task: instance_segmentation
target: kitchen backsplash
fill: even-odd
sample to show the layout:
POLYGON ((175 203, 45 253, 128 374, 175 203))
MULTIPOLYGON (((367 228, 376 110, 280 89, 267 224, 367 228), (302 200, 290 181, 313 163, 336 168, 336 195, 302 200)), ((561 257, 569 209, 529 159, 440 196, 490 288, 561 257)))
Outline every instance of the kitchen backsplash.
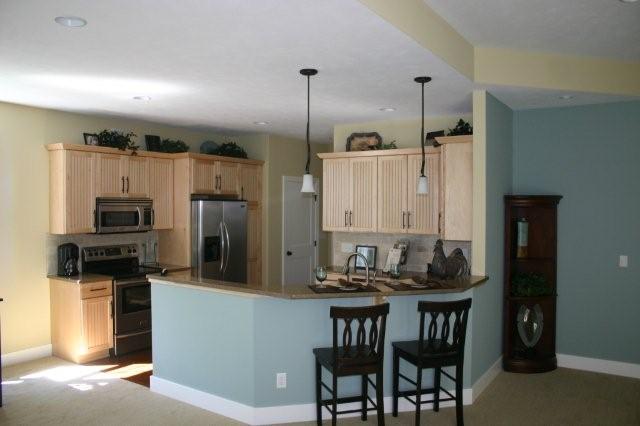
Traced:
MULTIPOLYGON (((157 247, 158 238, 157 231, 151 231, 147 232, 118 234, 86 234, 58 235, 48 234, 46 239, 47 269, 48 274, 57 274, 57 248, 60 244, 69 243, 74 243, 82 250, 83 247, 124 244, 138 244, 138 249, 140 262, 155 262, 154 251, 157 247)), ((81 262, 79 262, 79 268, 81 268, 81 262)))
MULTIPOLYGON (((346 249, 348 245, 352 245, 354 251, 356 245, 366 245, 377 246, 377 255, 376 268, 381 269, 384 267, 387 257, 389 251, 398 240, 403 239, 408 239, 410 243, 407 258, 407 263, 402 267, 408 271, 415 271, 422 272, 426 271, 428 262, 429 264, 433 257, 433 249, 439 236, 423 235, 391 234, 371 233, 344 233, 334 232, 332 235, 332 254, 331 256, 334 266, 343 265, 349 253, 343 251, 343 243, 346 249)), ((471 243, 463 241, 444 241, 444 249, 445 255, 449 255, 455 248, 461 248, 470 265, 471 265, 471 243)))

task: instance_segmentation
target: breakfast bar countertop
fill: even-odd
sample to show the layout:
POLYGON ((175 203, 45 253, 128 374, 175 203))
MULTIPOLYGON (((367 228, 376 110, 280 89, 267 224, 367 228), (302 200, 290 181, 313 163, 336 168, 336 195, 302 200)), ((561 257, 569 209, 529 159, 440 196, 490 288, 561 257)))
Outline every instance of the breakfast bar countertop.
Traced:
MULTIPOLYGON (((165 276, 155 274, 147 275, 152 284, 162 284, 197 289, 245 295, 265 296, 283 299, 321 299, 390 296, 421 295, 464 292, 487 281, 489 277, 481 276, 472 276, 454 279, 436 279, 432 277, 428 278, 439 283, 441 288, 436 288, 401 290, 395 290, 385 285, 383 281, 376 279, 375 286, 379 291, 338 292, 332 293, 316 293, 306 285, 293 285, 284 287, 279 285, 256 285, 228 282, 203 278, 192 276, 190 271, 171 272, 165 276)), ((328 280, 323 283, 328 286, 337 285, 337 281, 328 280)), ((403 278, 398 281, 404 283, 412 282, 411 278, 403 278)), ((420 276, 427 279, 427 274, 414 273, 410 276, 420 276)))

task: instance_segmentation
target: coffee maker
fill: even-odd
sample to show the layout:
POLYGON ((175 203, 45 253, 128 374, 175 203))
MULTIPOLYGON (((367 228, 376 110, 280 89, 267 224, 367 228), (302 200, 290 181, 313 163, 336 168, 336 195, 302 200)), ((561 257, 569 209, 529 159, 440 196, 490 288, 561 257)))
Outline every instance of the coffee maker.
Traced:
POLYGON ((72 243, 66 243, 58 246, 58 263, 57 274, 60 276, 65 276, 67 277, 79 275, 78 267, 79 255, 79 249, 77 245, 72 243))

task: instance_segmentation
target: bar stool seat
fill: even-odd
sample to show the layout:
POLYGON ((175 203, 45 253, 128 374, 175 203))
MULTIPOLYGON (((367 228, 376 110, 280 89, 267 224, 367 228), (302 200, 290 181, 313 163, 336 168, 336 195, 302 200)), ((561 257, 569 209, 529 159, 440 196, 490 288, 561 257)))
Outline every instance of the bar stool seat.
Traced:
POLYGON ((316 367, 316 396, 317 424, 322 425, 322 407, 326 408, 332 415, 332 425, 336 425, 338 414, 359 412, 363 421, 367 419, 367 413, 371 410, 377 410, 378 425, 384 425, 383 376, 384 345, 386 324, 386 320, 389 310, 389 303, 379 305, 360 307, 330 307, 330 314, 333 324, 333 346, 313 349, 316 367), (361 395, 338 397, 338 377, 361 376, 361 395), (362 407, 355 409, 338 411, 338 404, 360 402, 362 407), (332 381, 332 388, 322 381, 322 367, 326 368, 331 373, 332 381), (375 389, 376 395, 375 403, 368 395, 368 389, 370 385, 375 389), (330 393, 330 398, 326 399, 322 398, 322 387, 330 393), (338 325, 339 321, 345 323, 339 340, 339 329, 338 325), (372 374, 376 374, 375 383, 368 377, 372 374), (340 340, 343 346, 337 346, 340 340))
MULTIPOLYGON (((446 358, 448 357, 452 357, 452 359, 457 359, 457 352, 452 345, 439 339, 435 339, 433 342, 433 350, 427 350, 423 351, 422 356, 424 362, 428 362, 429 358, 436 358, 439 360, 438 364, 446 358)), ((417 362, 419 354, 419 340, 413 340, 411 341, 407 341, 393 342, 392 344, 393 348, 399 352, 401 357, 413 361, 417 362)))

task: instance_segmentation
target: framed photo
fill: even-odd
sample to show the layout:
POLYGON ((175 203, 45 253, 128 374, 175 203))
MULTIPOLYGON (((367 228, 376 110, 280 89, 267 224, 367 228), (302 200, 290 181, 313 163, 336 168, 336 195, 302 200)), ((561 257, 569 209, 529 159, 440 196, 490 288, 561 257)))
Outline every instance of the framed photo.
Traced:
POLYGON ((436 137, 440 137, 445 136, 445 131, 443 130, 439 130, 441 131, 428 132, 425 138, 425 146, 432 146, 437 147, 440 145, 435 139, 436 137))
MULTIPOLYGON (((368 264, 369 268, 374 268, 374 270, 376 266, 377 254, 377 246, 356 245, 356 252, 362 254, 368 260, 368 264)), ((366 269, 366 266, 362 258, 356 256, 356 270, 366 269)))
POLYGON ((368 133, 352 133, 347 139, 346 147, 346 151, 362 151, 379 149, 382 144, 382 137, 376 132, 372 132, 368 133))
POLYGON ((96 134, 87 133, 83 133, 85 146, 86 145, 98 146, 99 142, 98 135, 96 134))

